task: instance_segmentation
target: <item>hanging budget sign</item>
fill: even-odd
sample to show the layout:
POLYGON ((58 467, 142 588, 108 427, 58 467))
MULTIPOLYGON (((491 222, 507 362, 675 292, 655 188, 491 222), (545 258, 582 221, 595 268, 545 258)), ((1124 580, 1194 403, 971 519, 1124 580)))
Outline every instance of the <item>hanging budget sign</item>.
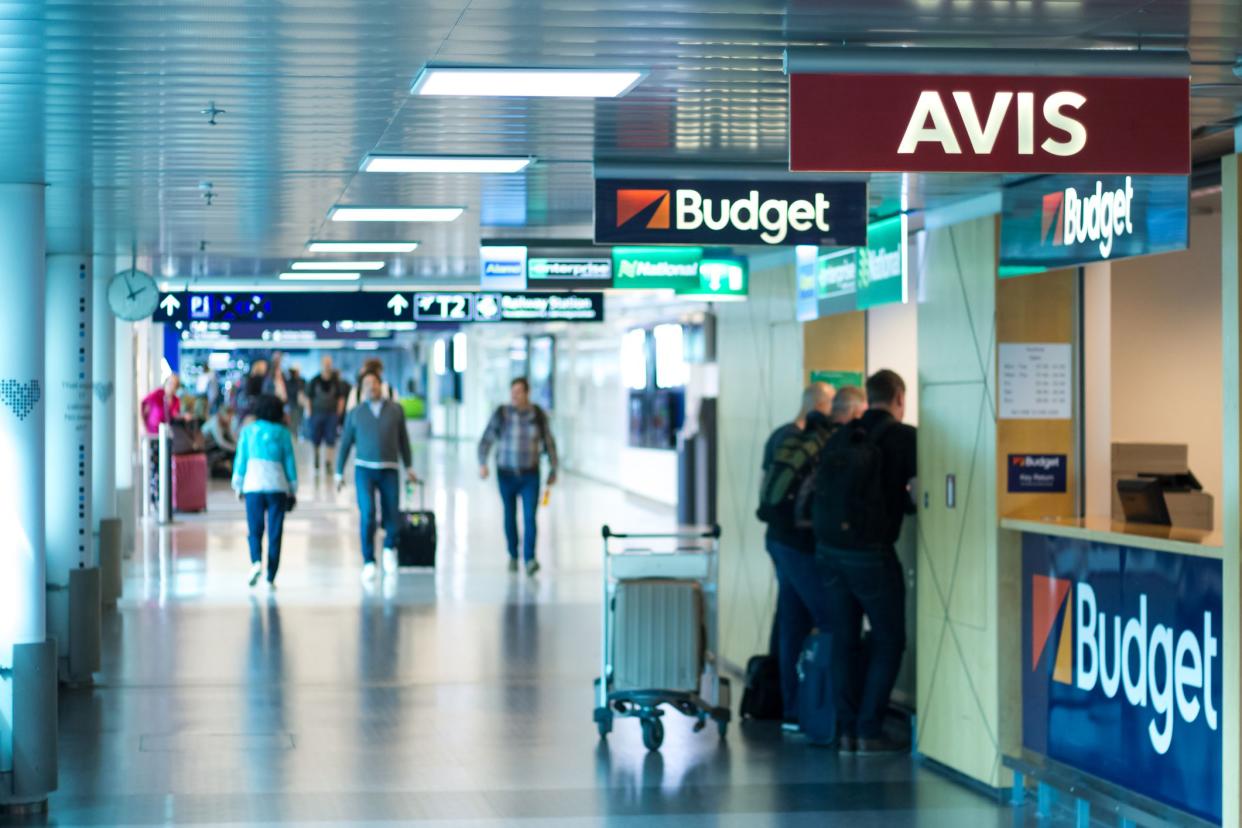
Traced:
POLYGON ((595 242, 603 244, 708 245, 805 245, 847 246, 866 244, 867 190, 866 182, 726 181, 698 181, 595 179, 595 242))
POLYGON ((1237 643, 1223 639, 1222 564, 1218 559, 1028 533, 1023 536, 1022 734, 1024 748, 1218 824, 1221 820, 1224 717, 1237 712, 1223 708, 1223 654, 1237 643))
POLYGON ((803 172, 903 172, 1188 174, 1190 169, 1190 78, 1009 76, 842 73, 794 73, 789 78, 790 170, 803 172))
POLYGON ((1184 176, 1046 176, 1003 189, 1000 256, 1002 277, 1047 269, 1186 249, 1189 241, 1189 179, 1184 176))

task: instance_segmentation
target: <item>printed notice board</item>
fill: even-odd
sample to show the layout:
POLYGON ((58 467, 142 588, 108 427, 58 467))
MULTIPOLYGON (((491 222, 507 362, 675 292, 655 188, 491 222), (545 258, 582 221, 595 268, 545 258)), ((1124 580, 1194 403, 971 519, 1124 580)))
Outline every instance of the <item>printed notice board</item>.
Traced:
POLYGON ((998 370, 999 386, 999 415, 1001 419, 1070 419, 1072 415, 1072 345, 1059 343, 1000 343, 999 348, 998 370))

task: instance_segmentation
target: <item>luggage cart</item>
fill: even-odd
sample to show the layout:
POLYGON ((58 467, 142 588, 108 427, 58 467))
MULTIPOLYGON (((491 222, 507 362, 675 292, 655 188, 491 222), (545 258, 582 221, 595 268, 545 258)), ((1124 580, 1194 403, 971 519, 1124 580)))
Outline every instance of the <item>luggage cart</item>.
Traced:
POLYGON ((715 722, 721 739, 725 737, 731 716, 730 681, 720 675, 717 660, 718 635, 717 596, 720 526, 684 529, 672 534, 617 533, 604 525, 601 675, 595 682, 596 698, 594 720, 602 740, 611 732, 615 716, 639 718, 645 747, 658 751, 664 736, 662 704, 696 720, 695 733, 705 728, 709 719, 715 722), (620 540, 627 548, 614 548, 620 540))

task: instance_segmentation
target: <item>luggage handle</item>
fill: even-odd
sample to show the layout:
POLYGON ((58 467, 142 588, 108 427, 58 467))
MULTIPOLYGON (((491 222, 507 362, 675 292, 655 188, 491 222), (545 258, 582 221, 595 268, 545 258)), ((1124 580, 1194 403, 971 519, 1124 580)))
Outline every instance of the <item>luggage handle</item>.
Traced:
MULTIPOLYGON (((404 486, 406 493, 412 487, 417 487, 419 494, 418 511, 425 511, 425 482, 421 478, 412 482, 407 479, 404 486)), ((407 503, 405 506, 412 505, 407 503)))
POLYGON ((621 533, 613 531, 607 524, 602 527, 602 535, 605 540, 610 538, 627 539, 658 539, 681 540, 708 539, 718 539, 721 535, 721 529, 718 523, 704 529, 669 533, 621 533))

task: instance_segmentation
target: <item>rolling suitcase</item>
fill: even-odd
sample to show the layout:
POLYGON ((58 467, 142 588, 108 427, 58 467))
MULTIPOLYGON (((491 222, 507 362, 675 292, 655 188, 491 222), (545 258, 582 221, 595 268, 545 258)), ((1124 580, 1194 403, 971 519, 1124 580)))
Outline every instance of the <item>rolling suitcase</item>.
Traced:
POLYGON ((207 509, 207 495, 208 467, 206 453, 199 452, 186 454, 173 454, 172 459, 172 509, 181 512, 201 512, 207 509))
POLYGON ((704 623, 702 591, 694 581, 654 579, 622 580, 617 586, 615 601, 614 687, 620 691, 645 689, 697 693, 704 662, 704 623))
POLYGON ((413 567, 435 567, 437 532, 434 512, 425 509, 423 482, 417 483, 419 490, 419 509, 403 513, 403 524, 398 537, 398 564, 400 568, 413 567))

